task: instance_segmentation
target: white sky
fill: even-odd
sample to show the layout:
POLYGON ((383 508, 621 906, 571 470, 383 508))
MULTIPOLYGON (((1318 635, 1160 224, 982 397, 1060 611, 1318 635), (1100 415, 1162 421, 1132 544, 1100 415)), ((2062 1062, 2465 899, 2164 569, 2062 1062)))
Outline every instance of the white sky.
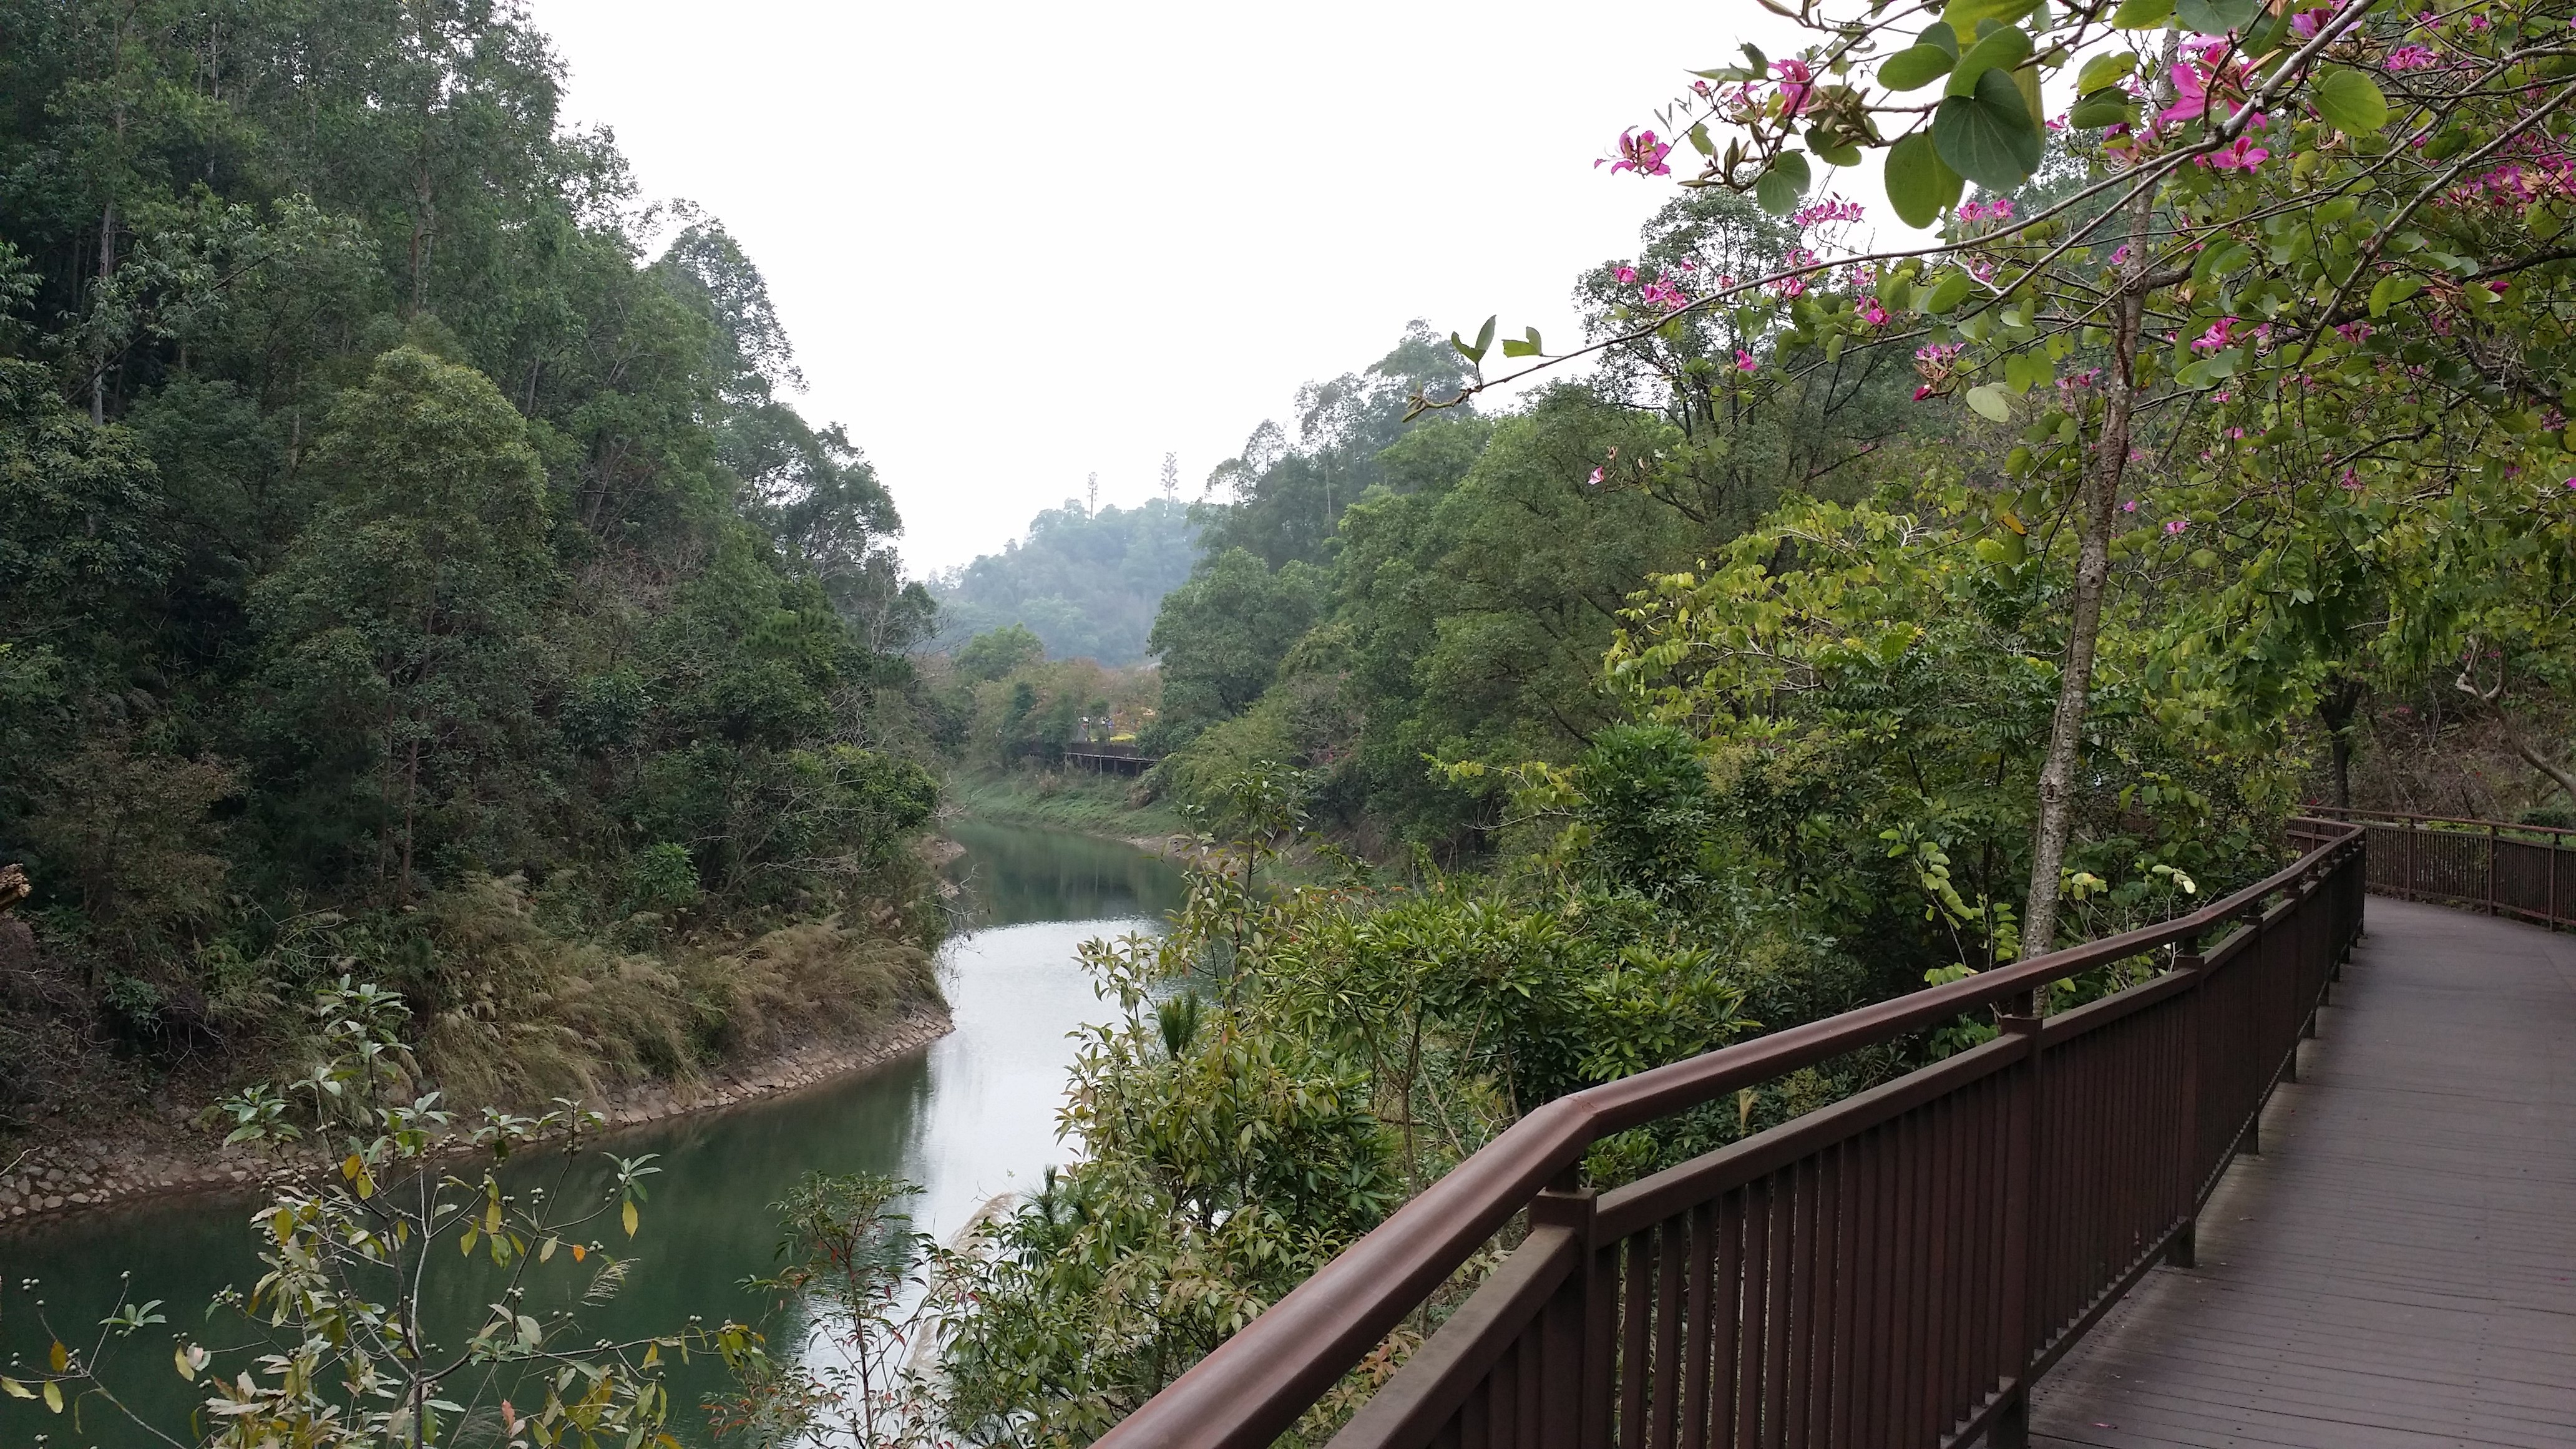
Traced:
MULTIPOLYGON (((612 126, 647 196, 693 200, 728 226, 766 276, 810 387, 800 406, 814 422, 844 421, 893 491, 906 523, 906 565, 922 573, 995 551, 1098 472, 1103 503, 1133 503, 1157 493, 1163 453, 1178 452, 1184 498, 1266 417, 1285 417, 1298 383, 1366 366, 1417 316, 1465 333, 1496 311, 1507 336, 1534 322, 1557 347, 1580 340, 1568 297, 1579 268, 1632 249, 1639 223, 1674 192, 1591 164, 1689 81, 1685 68, 1732 63, 1740 39, 1777 42, 1783 26, 1747 0, 1701 9, 1685 34, 1651 18, 1577 3, 1035 4, 838 4, 807 0, 534 0, 534 15, 570 66, 568 120, 612 126)), ((1837 185, 1880 211, 1874 176, 1837 185)))

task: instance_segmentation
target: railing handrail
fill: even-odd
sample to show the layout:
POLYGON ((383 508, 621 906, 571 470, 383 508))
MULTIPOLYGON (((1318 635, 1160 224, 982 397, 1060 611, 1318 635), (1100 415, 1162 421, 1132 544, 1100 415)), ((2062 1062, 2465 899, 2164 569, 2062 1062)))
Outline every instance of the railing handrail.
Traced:
POLYGON ((2466 826, 2474 829, 2524 833, 2557 837, 2563 840, 2576 836, 2576 828, 2561 827, 2469 817, 2456 817, 2362 807, 2340 807, 2311 804, 2301 808, 2320 818, 2353 817, 2368 821, 2399 821, 2411 823, 2466 826))
POLYGON ((2055 980, 2181 942, 2259 912, 2265 900, 2322 870, 2363 838, 2361 826, 2312 817, 2293 820, 2297 838, 2319 843, 2284 869, 2181 918, 2001 967, 1569 1094, 1536 1108, 1387 1218, 1103 1436, 1102 1449, 1258 1449, 1269 1444, 1541 1190, 1571 1171, 1600 1138, 1834 1057, 2042 988, 2055 980))

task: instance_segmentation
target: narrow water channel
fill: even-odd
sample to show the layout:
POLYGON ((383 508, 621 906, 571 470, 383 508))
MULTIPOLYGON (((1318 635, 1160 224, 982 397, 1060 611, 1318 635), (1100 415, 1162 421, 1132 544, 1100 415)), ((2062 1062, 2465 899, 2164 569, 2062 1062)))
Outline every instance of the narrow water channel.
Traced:
MULTIPOLYGON (((1077 1025, 1108 1018, 1075 956, 1084 939, 1155 927, 1181 900, 1182 880, 1173 866, 1120 843, 1060 832, 967 821, 950 832, 966 850, 949 868, 972 922, 943 951, 942 976, 958 1029, 924 1049, 854 1077, 740 1107, 629 1129, 602 1144, 617 1155, 659 1154, 628 1285, 614 1303, 584 1313, 595 1334, 614 1338, 668 1331, 689 1317, 757 1319, 770 1305, 740 1287, 745 1278, 776 1271, 774 1203, 807 1171, 891 1173, 921 1186, 912 1208, 916 1227, 946 1240, 997 1194, 1022 1189, 1069 1154, 1054 1133, 1077 1025)), ((177 1199, 0 1237, 0 1274, 41 1278, 48 1312, 57 1326, 92 1325, 115 1303, 125 1273, 135 1299, 162 1299, 172 1324, 219 1343, 234 1337, 201 1329, 201 1306, 227 1284, 249 1287, 260 1271, 245 1214, 252 1200, 237 1196, 177 1199)), ((165 1329, 137 1337, 130 1393, 164 1422, 183 1422, 191 1400, 170 1370, 165 1329)), ((0 1445, 27 1442, 38 1429, 57 1430, 56 1443, 113 1446, 153 1442, 92 1412, 80 1432, 18 1403, 0 1405, 0 1445)), ((0 1295, 0 1361, 34 1362, 46 1345, 17 1294, 0 1295)), ((704 1442, 694 1405, 724 1383, 703 1361, 670 1380, 683 1439, 704 1442)), ((476 1313, 484 1284, 460 1271, 436 1316, 459 1324, 476 1313)), ((600 1180, 594 1164, 576 1168, 566 1191, 600 1180)))

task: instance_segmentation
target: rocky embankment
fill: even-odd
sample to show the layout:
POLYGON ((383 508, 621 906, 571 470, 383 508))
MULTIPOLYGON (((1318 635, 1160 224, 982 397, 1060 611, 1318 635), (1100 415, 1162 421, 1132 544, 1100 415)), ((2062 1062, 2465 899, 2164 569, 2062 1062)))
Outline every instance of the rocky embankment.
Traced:
MULTIPOLYGON (((219 1135, 167 1120, 141 1119, 104 1141, 74 1137, 16 1143, 0 1150, 0 1225, 66 1216, 170 1194, 244 1189, 277 1176, 292 1176, 326 1167, 337 1154, 320 1144, 275 1154, 248 1144, 222 1147, 219 1135)), ((817 1084, 878 1065, 924 1046, 954 1028, 946 1011, 929 1010, 898 1019, 885 1030, 858 1042, 815 1044, 726 1068, 696 1083, 641 1085, 614 1090, 592 1104, 615 1128, 732 1106, 817 1084)))

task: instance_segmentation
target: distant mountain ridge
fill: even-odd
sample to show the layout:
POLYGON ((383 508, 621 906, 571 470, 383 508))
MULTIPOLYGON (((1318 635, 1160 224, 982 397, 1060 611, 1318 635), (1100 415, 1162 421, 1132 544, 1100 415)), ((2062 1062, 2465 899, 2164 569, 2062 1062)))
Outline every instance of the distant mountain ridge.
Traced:
POLYGON ((953 650, 977 633, 1020 623, 1040 637, 1051 659, 1089 658, 1112 667, 1140 664, 1147 656, 1147 640, 1163 597, 1188 578, 1195 554, 1198 529, 1186 504, 1155 498, 1132 508, 1108 506, 1092 510, 1075 500, 1036 515, 1022 540, 931 578, 928 588, 940 607, 933 646, 953 650))

